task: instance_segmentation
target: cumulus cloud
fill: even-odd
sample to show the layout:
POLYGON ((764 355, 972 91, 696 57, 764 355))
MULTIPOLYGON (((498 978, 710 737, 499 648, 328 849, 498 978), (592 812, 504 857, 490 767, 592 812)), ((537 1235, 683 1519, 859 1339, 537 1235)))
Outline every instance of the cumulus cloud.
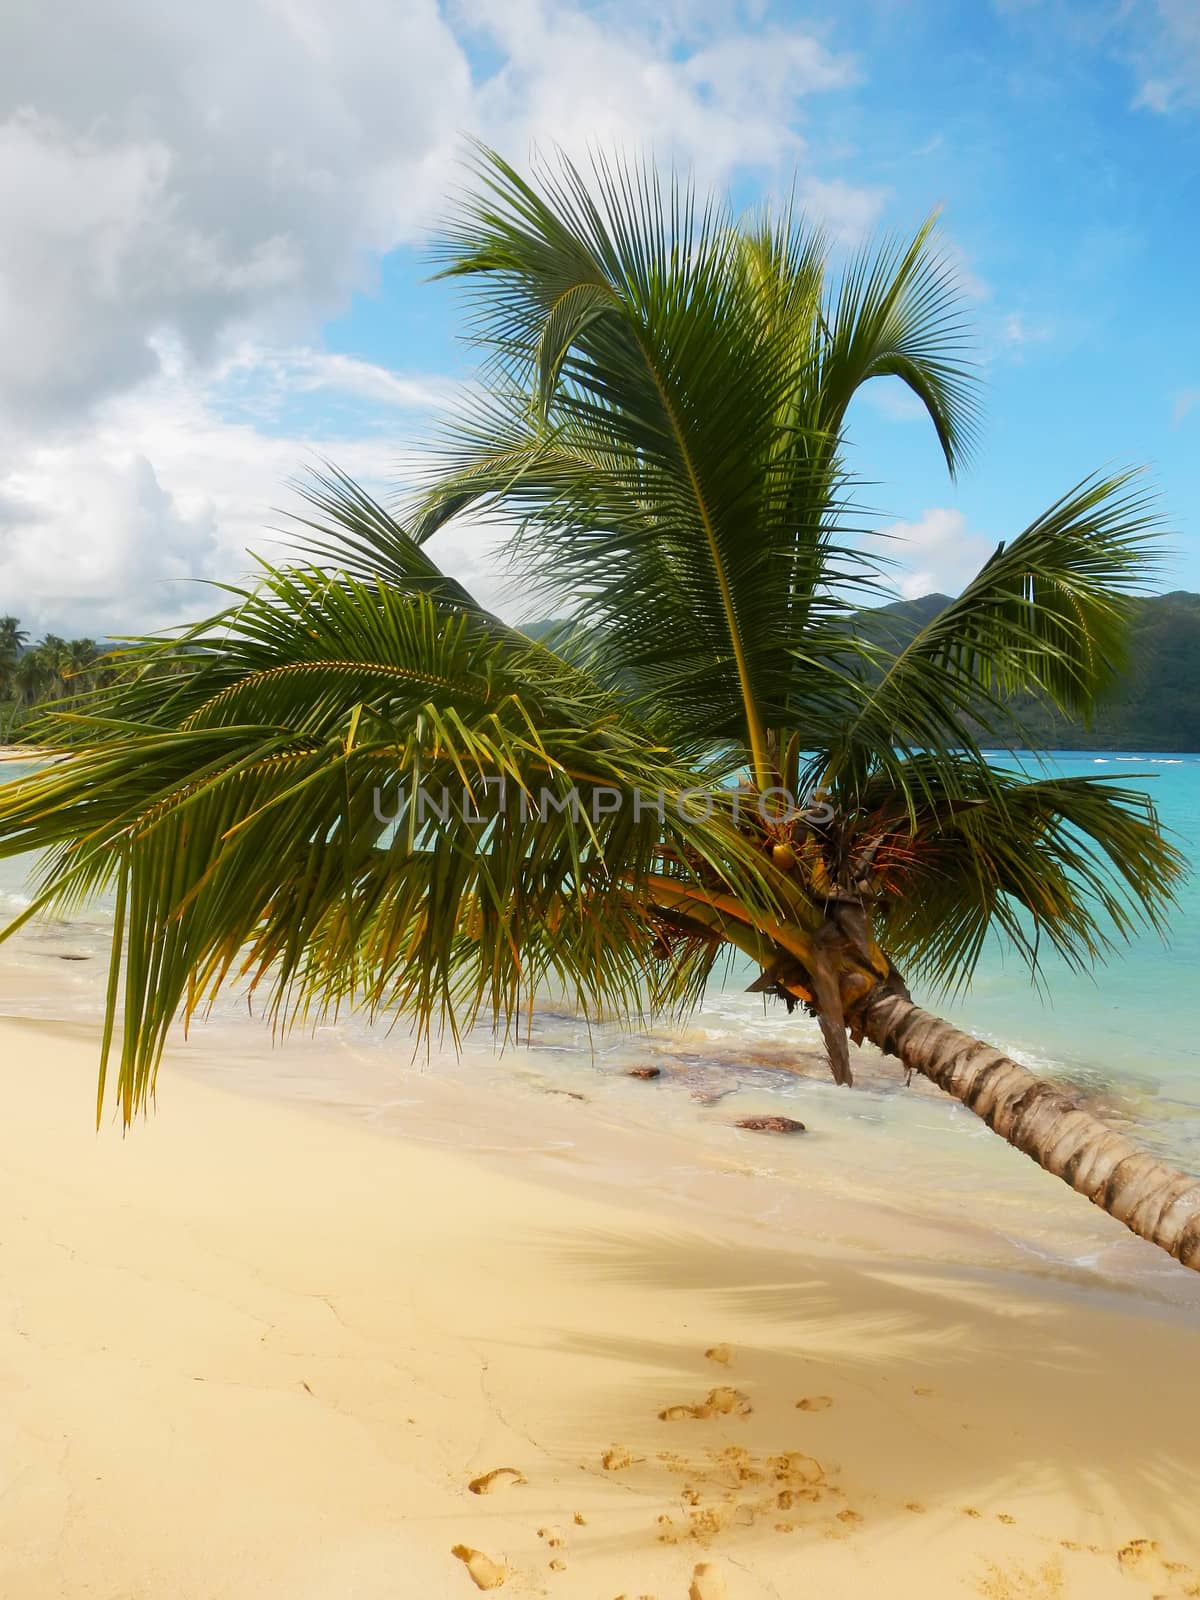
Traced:
POLYGON ((858 77, 854 64, 802 29, 724 27, 697 46, 676 30, 658 31, 649 15, 626 7, 581 8, 531 0, 461 0, 454 12, 467 36, 483 40, 501 63, 480 85, 476 100, 480 126, 507 149, 519 150, 531 141, 560 144, 574 156, 616 143, 644 147, 663 159, 673 156, 695 167, 704 181, 723 182, 738 167, 782 168, 804 148, 796 117, 806 96, 847 86, 858 77))
MULTIPOLYGON (((494 0, 210 0, 202 7, 115 0, 100 8, 83 0, 9 0, 0 50, 0 552, 0 607, 57 630, 145 627, 196 609, 177 579, 242 570, 242 545, 257 542, 282 485, 306 457, 327 454, 382 487, 416 418, 444 400, 449 385, 434 373, 400 372, 320 347, 321 325, 375 279, 384 254, 421 236, 455 183, 465 129, 521 158, 532 143, 560 142, 576 155, 613 143, 693 166, 704 183, 724 184, 751 168, 771 182, 801 165, 801 196, 840 239, 855 237, 877 214, 885 196, 822 171, 805 126, 807 104, 857 81, 856 62, 810 29, 764 24, 753 9, 675 7, 651 14, 625 2, 601 6, 494 0)), ((494 599, 494 536, 465 529, 448 555, 494 599)))
POLYGON ((955 508, 934 507, 927 510, 915 521, 894 523, 887 531, 892 544, 888 551, 889 558, 898 564, 892 580, 903 599, 917 598, 933 592, 957 594, 977 571, 994 547, 986 538, 971 529, 964 514, 955 508))
MULTIPOLYGON (((403 491, 425 464, 421 454, 402 445, 423 430, 429 401, 450 391, 444 380, 415 380, 362 361, 343 361, 306 348, 243 349, 203 382, 169 362, 157 378, 97 405, 87 420, 0 462, 0 611, 18 611, 33 631, 100 634, 158 628, 215 610, 223 599, 198 581, 253 578, 252 550, 274 558, 301 536, 289 514, 305 509, 295 486, 306 470, 332 461, 385 501, 403 491), (281 426, 278 400, 321 385, 322 425, 300 428, 281 426), (341 424, 342 402, 365 392, 372 404, 341 424)), ((433 554, 470 585, 481 600, 515 618, 526 613, 500 562, 498 529, 465 521, 438 537, 433 554)))
MULTIPOLYGON (((206 572, 216 547, 216 524, 210 507, 202 505, 189 512, 163 488, 148 457, 127 448, 114 455, 92 449, 65 463, 61 451, 46 451, 28 464, 0 504, 0 594, 20 597, 22 618, 36 633, 49 629, 97 635, 132 627, 145 618, 146 602, 157 588, 206 572)), ((178 609, 176 602, 150 606, 153 611, 178 609)))
POLYGON ((340 305, 351 288, 367 280, 375 254, 416 233, 439 191, 470 99, 470 73, 462 50, 431 0, 346 0, 337 6, 297 0, 285 5, 214 0, 199 9, 129 0, 100 8, 75 0, 49 10, 34 0, 20 0, 4 31, 22 47, 0 51, 0 334, 8 357, 0 406, 26 422, 55 421, 156 371, 155 339, 169 333, 196 361, 208 361, 230 328, 293 333, 340 305))

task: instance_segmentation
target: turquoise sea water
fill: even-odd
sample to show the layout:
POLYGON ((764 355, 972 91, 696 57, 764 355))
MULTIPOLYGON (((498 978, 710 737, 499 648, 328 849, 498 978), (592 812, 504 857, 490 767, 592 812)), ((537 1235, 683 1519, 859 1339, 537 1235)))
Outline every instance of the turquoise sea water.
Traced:
MULTIPOLYGON (((952 1000, 919 991, 913 998, 1002 1047, 1027 1064, 1070 1084, 1107 1116, 1167 1158, 1200 1173, 1200 873, 1183 883, 1169 944, 1145 932, 1093 973, 1079 974, 1051 955, 1046 960, 1040 994, 1022 964, 996 947, 987 952, 967 993, 952 1000)), ((710 992, 699 1012, 685 1024, 633 1040, 604 1030, 585 1030, 572 1018, 546 1007, 536 1018, 532 1057, 549 1074, 621 1073, 632 1061, 659 1060, 702 1102, 732 1082, 741 1090, 791 1103, 798 1094, 868 1122, 879 1116, 895 1085, 864 1061, 861 1096, 829 1098, 814 1027, 803 1017, 744 993, 737 974, 710 992)), ((32 927, 0 952, 0 1008, 11 1013, 95 1017, 102 1003, 107 934, 105 907, 68 924, 32 927)), ((1165 827, 1188 858, 1200 864, 1200 756, 1073 752, 1048 758, 1052 771, 1104 776, 1151 793, 1165 827)), ((409 1055, 400 1037, 345 1021, 339 1033, 368 1048, 377 1061, 409 1055)), ((22 862, 0 861, 0 919, 27 903, 26 868, 22 862)), ((221 1026, 246 1025, 233 1003, 216 1019, 221 1026)), ((980 1126, 964 1113, 964 1128, 971 1134, 980 1126)), ((0 768, 0 778, 19 774, 12 766, 0 768)))
POLYGON ((1053 954, 1044 961, 1042 996, 1030 984, 1026 967, 996 949, 988 951, 966 996, 939 1008, 969 1030, 1001 1041, 1028 1064, 1040 1066, 1100 1094, 1115 1085, 1139 1103, 1153 1144, 1200 1171, 1200 756, 1074 752, 1054 755, 1049 764, 1062 775, 1102 775, 1149 793, 1173 842, 1196 867, 1180 887, 1168 942, 1144 932, 1090 973, 1076 973, 1053 954))

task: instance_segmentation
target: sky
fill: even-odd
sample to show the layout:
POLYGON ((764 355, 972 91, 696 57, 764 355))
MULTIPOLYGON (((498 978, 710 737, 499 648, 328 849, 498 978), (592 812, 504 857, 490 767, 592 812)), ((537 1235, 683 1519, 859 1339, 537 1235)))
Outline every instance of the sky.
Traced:
MULTIPOLYGON (((912 231, 933 208, 969 310, 987 401, 979 453, 957 483, 948 480, 929 427, 904 390, 885 381, 865 388, 850 418, 850 463, 892 544, 897 593, 956 592, 990 551, 1095 468, 1147 466, 1171 531, 1159 589, 1200 587, 1200 0, 838 0, 838 4, 565 3, 549 0, 129 0, 7 0, 0 23, 0 613, 17 612, 33 632, 103 635, 153 628, 215 609, 193 580, 243 578, 253 549, 271 552, 304 464, 328 457, 381 493, 401 493, 432 419, 472 374, 454 288, 429 281, 428 240, 464 177, 464 141, 478 136, 519 164, 556 143, 578 159, 596 145, 674 162, 742 206, 793 189, 846 253, 879 233, 912 231)), ((492 535, 466 527, 439 535, 439 559, 510 616, 528 615, 526 600, 500 570, 492 535)))

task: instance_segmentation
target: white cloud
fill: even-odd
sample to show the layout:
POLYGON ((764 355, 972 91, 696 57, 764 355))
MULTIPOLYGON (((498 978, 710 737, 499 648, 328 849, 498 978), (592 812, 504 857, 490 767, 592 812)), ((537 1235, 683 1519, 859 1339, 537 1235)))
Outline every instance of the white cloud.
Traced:
MULTIPOLYGON (((144 609, 153 596, 155 611, 178 609, 178 596, 168 600, 164 591, 176 581, 208 572, 217 543, 213 508, 202 504, 190 511, 164 489, 149 459, 137 450, 103 451, 94 448, 64 459, 63 451, 42 451, 11 481, 6 497, 18 514, 7 526, 0 562, 0 594, 20 597, 21 618, 34 630, 101 635, 158 619, 144 609)), ((200 609, 193 593, 192 610, 200 609)))
POLYGON ((805 178, 798 184, 798 196, 808 216, 821 224, 838 243, 853 245, 858 242, 877 220, 887 198, 887 190, 876 187, 853 186, 838 179, 828 180, 805 178))
POLYGON ((1139 75, 1139 82, 1133 105, 1159 115, 1166 115, 1197 107, 1200 103, 1200 9, 1195 0, 1155 0, 1153 5, 1143 4, 1130 13, 1130 47, 1139 75))
MULTIPOLYGON (((463 129, 474 129, 519 158, 532 140, 560 142, 575 153, 614 143, 676 156, 708 181, 724 182, 738 168, 784 169, 804 150, 797 123, 805 97, 854 82, 854 64, 799 28, 717 28, 699 44, 627 6, 618 13, 531 0, 465 0, 452 14, 460 33, 497 66, 474 83, 464 44, 433 0, 209 0, 202 8, 129 0, 100 8, 81 0, 47 8, 37 0, 18 0, 0 55, 0 341, 6 356, 0 415, 56 419, 156 372, 156 342, 168 336, 190 357, 207 363, 228 336, 303 338, 370 275, 380 254, 417 235, 439 210, 452 183, 463 129)), ((878 193, 807 174, 808 198, 843 233, 860 229, 878 210, 878 193)))
MULTIPOLYGON (((287 512, 302 509, 292 484, 305 468, 332 460, 387 504, 422 465, 419 455, 401 456, 399 443, 420 430, 430 398, 441 399, 442 387, 361 362, 344 362, 307 349, 254 351, 245 346, 207 382, 199 385, 187 372, 171 371, 96 406, 89 418, 0 463, 0 611, 18 611, 34 632, 106 634, 150 629, 205 614, 223 601, 194 580, 241 579, 254 574, 248 550, 276 556, 289 539, 287 512), (325 389, 332 413, 340 394, 368 396, 372 426, 352 433, 329 427, 299 431, 273 425, 277 401, 316 382, 325 389)), ((510 615, 524 615, 521 597, 500 568, 498 529, 463 521, 436 540, 433 554, 484 601, 510 615)))
POLYGON ((886 552, 899 568, 892 574, 895 587, 903 598, 917 598, 933 592, 957 594, 991 553, 992 545, 985 537, 971 530, 963 513, 957 509, 936 507, 927 510, 914 522, 897 522, 886 530, 890 539, 896 541, 886 552))
POLYGON ((273 334, 304 332, 368 278, 376 253, 415 233, 436 202, 470 99, 470 73, 461 48, 432 0, 259 3, 213 0, 199 8, 132 0, 104 8, 73 0, 49 10, 35 0, 18 0, 16 22, 6 18, 5 33, 23 47, 0 50, 0 337, 7 358, 0 408, 28 422, 67 415, 156 371, 155 339, 169 333, 191 357, 207 362, 231 328, 273 334))
MULTIPOLYGON (((559 142, 576 155, 613 143, 694 166, 702 183, 724 184, 747 168, 781 182, 800 164, 799 194, 840 239, 854 238, 877 216, 885 195, 818 171, 802 127, 808 102, 857 82, 857 64, 809 28, 764 24, 752 6, 664 9, 503 0, 212 0, 200 7, 136 0, 9 1, 0 30, 0 610, 21 610, 37 628, 96 632, 161 624, 207 603, 175 579, 244 572, 243 545, 258 544, 288 481, 305 459, 328 455, 377 486, 388 483, 411 421, 447 397, 447 381, 433 373, 399 372, 319 347, 321 325, 376 275, 384 253, 421 235, 454 185, 464 129, 522 159, 532 141, 559 142)), ((494 533, 470 528, 443 537, 449 559, 494 602, 508 591, 495 573, 494 533)))
POLYGON ((557 143, 576 157, 617 142, 692 164, 705 182, 724 182, 737 167, 784 168, 804 149, 795 119, 806 96, 847 86, 857 78, 855 65, 800 28, 767 28, 748 32, 728 23, 699 48, 688 49, 678 31, 661 32, 652 14, 628 7, 587 9, 537 0, 461 0, 454 13, 468 35, 481 39, 501 57, 499 67, 481 84, 476 101, 479 125, 506 149, 519 153, 530 142, 557 143))
POLYGON ((1049 342, 1054 337, 1054 329, 1049 322, 1030 320, 1024 311, 1016 310, 1005 315, 1002 322, 1001 335, 1003 342, 1012 350, 1020 350, 1028 346, 1049 342))

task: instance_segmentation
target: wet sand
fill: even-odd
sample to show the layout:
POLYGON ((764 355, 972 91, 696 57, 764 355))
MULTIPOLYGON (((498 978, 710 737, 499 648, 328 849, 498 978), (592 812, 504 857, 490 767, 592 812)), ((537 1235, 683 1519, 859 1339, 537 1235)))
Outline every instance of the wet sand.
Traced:
MULTIPOLYGON (((6 1104, 0 1143, 0 1592, 25 1599, 171 1595, 182 1600, 374 1600, 499 1594, 586 1600, 736 1600, 981 1595, 996 1600, 1200 1595, 1199 1303, 1142 1302, 1108 1285, 971 1263, 951 1218, 913 1220, 856 1200, 855 1247, 748 1217, 717 1182, 671 1206, 615 1174, 607 1191, 586 1151, 589 1107, 557 1096, 525 1096, 525 1150, 518 1149, 484 1096, 448 1115, 423 1139, 203 1082, 203 1041, 165 1069, 157 1113, 129 1133, 92 1129, 95 1028, 3 1020, 0 1038, 6 1104), (578 1143, 559 1137, 571 1116, 578 1143)), ((814 1202, 814 1233, 838 1199, 825 1187, 814 1202)))

